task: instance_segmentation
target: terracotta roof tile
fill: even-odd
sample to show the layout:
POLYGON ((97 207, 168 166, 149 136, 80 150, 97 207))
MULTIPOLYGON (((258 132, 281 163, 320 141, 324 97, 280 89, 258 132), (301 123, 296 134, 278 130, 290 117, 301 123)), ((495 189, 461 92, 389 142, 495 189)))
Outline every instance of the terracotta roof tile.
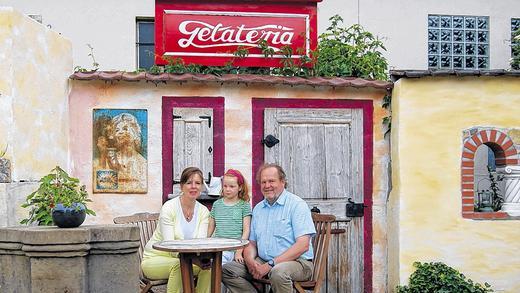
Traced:
POLYGON ((417 78, 431 76, 520 76, 520 70, 506 70, 502 69, 482 70, 453 70, 443 69, 441 70, 391 70, 390 73, 391 76, 394 81, 404 77, 413 78, 417 78))
POLYGON ((351 77, 335 77, 331 78, 319 77, 312 77, 308 78, 245 74, 228 74, 220 76, 200 74, 192 74, 188 73, 179 75, 166 73, 158 74, 153 74, 141 72, 137 73, 133 73, 120 71, 93 71, 91 72, 76 72, 70 76, 70 79, 77 80, 129 81, 131 82, 142 81, 146 81, 158 83, 161 82, 187 82, 191 81, 198 82, 211 82, 230 83, 234 82, 243 83, 270 84, 268 85, 276 84, 296 86, 299 85, 318 86, 347 87, 361 88, 368 87, 379 89, 389 90, 393 87, 393 83, 388 81, 373 80, 351 77))

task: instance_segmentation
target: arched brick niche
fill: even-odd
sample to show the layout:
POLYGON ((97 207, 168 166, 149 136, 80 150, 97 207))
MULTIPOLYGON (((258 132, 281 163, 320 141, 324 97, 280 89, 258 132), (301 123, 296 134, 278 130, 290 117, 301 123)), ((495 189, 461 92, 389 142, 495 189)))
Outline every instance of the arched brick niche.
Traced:
POLYGON ((463 218, 476 219, 502 219, 509 218, 508 214, 502 211, 492 212, 481 212, 475 211, 475 157, 477 150, 481 145, 485 145, 490 148, 493 152, 495 160, 495 164, 497 168, 504 167, 507 165, 518 165, 518 153, 513 141, 510 136, 501 130, 490 128, 485 129, 473 128, 468 131, 469 135, 465 136, 462 153, 461 170, 462 209, 462 214, 463 218))

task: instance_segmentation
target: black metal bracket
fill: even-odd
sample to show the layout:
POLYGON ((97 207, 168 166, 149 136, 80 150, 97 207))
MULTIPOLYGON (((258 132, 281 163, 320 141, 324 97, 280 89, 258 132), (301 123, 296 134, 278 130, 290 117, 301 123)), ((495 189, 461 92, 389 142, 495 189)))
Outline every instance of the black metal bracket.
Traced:
POLYGON ((274 146, 280 142, 280 140, 275 137, 274 136, 269 134, 260 142, 269 148, 270 148, 274 146))
POLYGON ((212 117, 210 116, 199 116, 199 118, 203 119, 207 119, 208 121, 208 127, 211 128, 212 121, 212 117))
POLYGON ((346 216, 349 217, 363 217, 364 215, 364 208, 367 207, 367 206, 362 203, 356 203, 352 201, 352 198, 348 198, 348 202, 346 205, 346 216))
POLYGON ((178 115, 173 115, 173 119, 180 119, 183 117, 178 115))

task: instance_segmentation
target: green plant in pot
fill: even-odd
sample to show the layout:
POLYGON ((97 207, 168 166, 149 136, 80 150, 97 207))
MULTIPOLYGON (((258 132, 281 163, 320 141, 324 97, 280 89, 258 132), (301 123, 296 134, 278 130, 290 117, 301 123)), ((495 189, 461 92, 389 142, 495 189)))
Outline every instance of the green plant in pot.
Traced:
POLYGON ((91 202, 86 191, 85 185, 80 186, 79 179, 70 176, 62 169, 58 165, 48 174, 40 179, 40 185, 38 189, 27 196, 26 201, 22 205, 23 208, 30 208, 29 217, 19 222, 22 224, 30 224, 35 222, 39 225, 56 225, 62 228, 78 227, 83 223, 87 214, 95 216, 95 212, 87 208, 87 202, 91 202))

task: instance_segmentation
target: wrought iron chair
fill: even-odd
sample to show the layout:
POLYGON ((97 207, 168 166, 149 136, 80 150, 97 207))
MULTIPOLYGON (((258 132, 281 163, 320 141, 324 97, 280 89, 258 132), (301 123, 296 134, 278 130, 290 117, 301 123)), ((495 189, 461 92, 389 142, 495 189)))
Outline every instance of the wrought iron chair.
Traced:
MULTIPOLYGON (((328 253, 331 236, 331 226, 335 219, 335 215, 312 213, 312 216, 316 231, 316 234, 313 239, 314 256, 313 263, 313 272, 310 280, 306 281, 294 281, 293 286, 299 293, 303 293, 307 290, 314 292, 320 292, 325 276, 325 271, 327 263, 328 253)), ((254 281, 263 285, 264 293, 267 285, 271 285, 269 279, 255 279, 254 281)))
MULTIPOLYGON (((137 213, 130 216, 125 216, 117 217, 113 220, 115 224, 133 224, 137 225, 140 229, 140 236, 139 259, 139 263, 141 263, 143 255, 144 248, 146 244, 153 234, 156 228, 159 217, 159 213, 137 213)), ((140 270, 140 285, 141 293, 154 292, 150 289, 153 287, 167 284, 168 279, 160 280, 151 280, 145 277, 141 269, 140 270)))

